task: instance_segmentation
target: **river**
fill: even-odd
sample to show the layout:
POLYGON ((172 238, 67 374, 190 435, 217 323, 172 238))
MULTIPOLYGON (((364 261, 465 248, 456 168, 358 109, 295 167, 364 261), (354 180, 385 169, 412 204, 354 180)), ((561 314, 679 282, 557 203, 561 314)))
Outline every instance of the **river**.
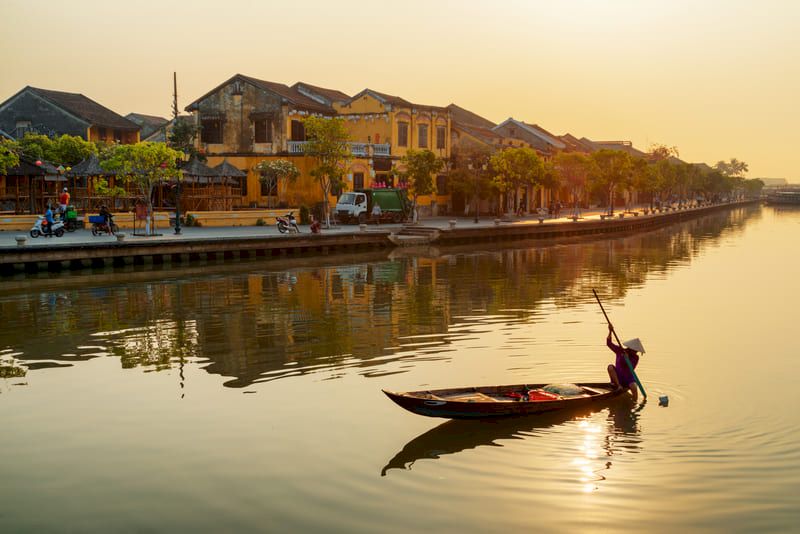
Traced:
POLYGON ((0 281, 0 531, 149 531, 504 532, 520 529, 543 531, 791 531, 800 526, 800 413, 798 331, 800 211, 750 205, 650 232, 594 241, 517 243, 412 252, 396 251, 314 259, 247 261, 176 268, 156 266, 20 276, 0 281), (588 411, 493 422, 448 422, 407 413, 383 396, 381 388, 399 391, 507 383, 603 381, 614 355, 605 347, 606 325, 590 289, 597 288, 622 338, 640 337, 647 351, 638 369, 649 399, 639 406, 624 398, 588 411), (669 406, 659 406, 658 396, 669 396, 669 406))

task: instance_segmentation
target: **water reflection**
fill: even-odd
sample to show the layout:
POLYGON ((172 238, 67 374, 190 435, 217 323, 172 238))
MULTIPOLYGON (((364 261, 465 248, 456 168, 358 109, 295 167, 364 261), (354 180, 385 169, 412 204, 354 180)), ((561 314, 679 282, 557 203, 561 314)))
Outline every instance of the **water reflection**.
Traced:
POLYGON ((623 454, 640 452, 641 442, 638 420, 643 404, 636 406, 629 397, 621 397, 602 405, 544 415, 481 421, 463 420, 454 420, 443 423, 409 441, 381 470, 381 476, 386 476, 391 469, 411 470, 419 459, 436 460, 468 450, 484 447, 504 447, 501 441, 514 440, 530 441, 529 446, 537 450, 539 457, 546 457, 545 451, 556 448, 562 454, 570 448, 575 452, 569 465, 575 470, 574 478, 584 492, 596 491, 608 475, 603 473, 612 468, 615 457, 623 454), (555 433, 547 430, 560 425, 569 426, 562 433, 555 433))
POLYGON ((403 362, 450 358, 454 341, 481 337, 499 321, 504 325, 533 321, 543 306, 572 307, 591 299, 590 287, 604 288, 603 299, 618 299, 651 276, 658 276, 686 263, 704 247, 711 246, 723 235, 741 231, 747 219, 760 216, 760 208, 748 207, 713 215, 649 233, 598 241, 556 244, 537 242, 438 250, 426 256, 397 256, 391 261, 383 251, 352 257, 290 260, 282 263, 254 261, 178 269, 129 270, 65 276, 18 278, 0 285, 1 349, 15 352, 17 361, 31 371, 39 366, 68 365, 97 357, 118 356, 121 367, 157 371, 192 364, 227 378, 225 385, 238 388, 290 376, 323 372, 332 379, 353 368, 366 377, 405 372, 403 362))

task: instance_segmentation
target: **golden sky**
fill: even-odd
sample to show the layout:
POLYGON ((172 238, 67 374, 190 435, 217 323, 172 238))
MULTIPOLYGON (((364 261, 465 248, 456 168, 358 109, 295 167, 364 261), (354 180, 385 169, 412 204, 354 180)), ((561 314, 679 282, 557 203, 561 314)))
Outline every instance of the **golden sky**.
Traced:
POLYGON ((781 177, 800 183, 796 164, 800 113, 800 0, 604 1, 399 0, 393 1, 141 0, 130 2, 82 0, 0 0, 2 78, 0 82, 0 100, 7 98, 26 85, 82 93, 121 114, 132 112, 169 116, 173 70, 177 70, 181 108, 236 73, 289 84, 299 80, 353 94, 368 86, 418 103, 445 105, 453 102, 497 122, 510 117, 536 123, 557 134, 569 133, 597 140, 630 140, 642 150, 654 142, 678 146, 682 160, 711 163, 734 156, 750 164, 750 177, 781 177))

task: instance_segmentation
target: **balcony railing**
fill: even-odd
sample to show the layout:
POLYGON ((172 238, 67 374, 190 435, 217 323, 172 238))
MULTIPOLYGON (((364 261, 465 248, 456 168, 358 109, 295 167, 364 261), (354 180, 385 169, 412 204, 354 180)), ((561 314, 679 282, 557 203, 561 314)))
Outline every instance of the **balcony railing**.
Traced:
MULTIPOLYGON (((371 155, 377 156, 390 156, 391 154, 390 144, 380 144, 358 143, 352 142, 349 143, 351 152, 354 156, 367 157, 371 155), (369 149, 370 145, 372 148, 371 154, 369 149)), ((288 154, 303 154, 306 141, 288 141, 288 154)))
POLYGON ((391 156, 390 149, 390 144, 386 143, 384 144, 373 144, 373 155, 378 156, 391 156))

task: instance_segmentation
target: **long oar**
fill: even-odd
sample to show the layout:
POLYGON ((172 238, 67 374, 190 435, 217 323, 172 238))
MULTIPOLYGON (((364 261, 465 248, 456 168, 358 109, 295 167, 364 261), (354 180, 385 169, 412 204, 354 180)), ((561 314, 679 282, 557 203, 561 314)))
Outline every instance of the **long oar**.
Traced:
MULTIPOLYGON (((596 290, 592 289, 598 303, 613 333, 618 345, 624 349, 624 348, 600 300, 596 290)), ((646 399, 647 395, 628 357, 627 353, 625 353, 624 358, 627 365, 630 370, 635 381, 644 398, 646 399)))

